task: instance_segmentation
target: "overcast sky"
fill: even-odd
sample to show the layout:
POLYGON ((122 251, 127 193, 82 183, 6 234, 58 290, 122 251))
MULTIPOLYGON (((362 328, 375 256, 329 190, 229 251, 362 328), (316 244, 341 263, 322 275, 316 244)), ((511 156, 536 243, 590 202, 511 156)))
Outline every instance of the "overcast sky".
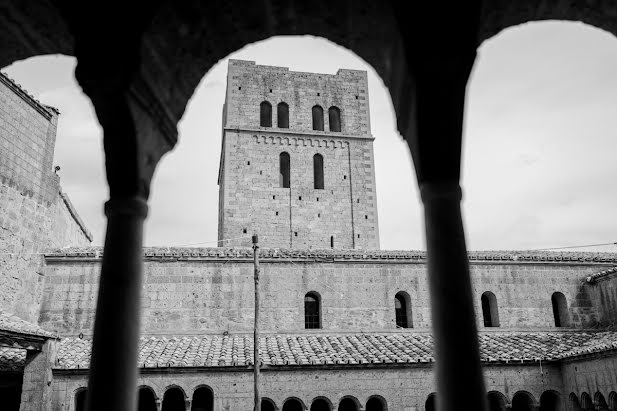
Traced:
MULTIPOLYGON (((469 249, 533 249, 617 242, 617 75, 617 40, 606 32, 577 23, 544 22, 528 24, 506 30, 482 45, 468 89, 463 162, 464 215, 469 249)), ((217 176, 220 151, 221 112, 224 99, 227 58, 212 68, 199 85, 179 126, 179 145, 160 162, 153 183, 145 245, 216 245, 218 195, 217 176)), ((423 224, 416 181, 407 146, 397 132, 389 94, 372 68, 352 53, 325 40, 311 37, 278 37, 245 47, 228 57, 251 60, 263 65, 285 66, 295 71, 334 73, 340 68, 368 70, 372 133, 374 137, 381 249, 424 249, 423 224)), ((45 56, 16 63, 3 70, 43 103, 61 110, 54 164, 60 165, 61 184, 93 234, 96 246, 103 243, 105 222, 102 209, 108 194, 104 176, 102 149, 102 133, 89 102, 73 79, 75 59, 61 56, 45 56)), ((594 249, 617 252, 617 245, 594 249)))

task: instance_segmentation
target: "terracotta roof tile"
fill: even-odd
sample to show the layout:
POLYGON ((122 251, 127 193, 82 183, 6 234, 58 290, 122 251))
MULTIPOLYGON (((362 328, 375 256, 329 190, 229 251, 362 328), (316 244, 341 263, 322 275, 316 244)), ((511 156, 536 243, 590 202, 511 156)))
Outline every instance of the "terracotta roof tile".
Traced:
MULTIPOLYGON (((433 362, 433 337, 427 333, 385 334, 369 333, 365 334, 275 334, 262 336, 260 340, 261 361, 268 366, 291 365, 295 366, 325 364, 373 364, 424 363, 433 362)), ((554 360, 617 348, 617 332, 608 331, 602 332, 573 331, 559 332, 504 332, 480 333, 481 359, 485 362, 496 362, 554 360)), ((216 335, 168 337, 141 337, 139 351, 139 366, 146 368, 179 367, 244 367, 252 365, 253 344, 251 336, 235 335, 222 336, 216 335)), ((57 368, 73 369, 88 368, 91 346, 90 339, 63 338, 60 343, 57 368)))
POLYGON ((2 312, 0 312, 0 332, 5 331, 13 333, 43 337, 54 337, 53 333, 44 330, 37 325, 26 321, 14 315, 2 312))
POLYGON ((23 370, 25 364, 26 354, 26 349, 18 349, 12 348, 0 347, 0 372, 15 371, 19 371, 23 370))

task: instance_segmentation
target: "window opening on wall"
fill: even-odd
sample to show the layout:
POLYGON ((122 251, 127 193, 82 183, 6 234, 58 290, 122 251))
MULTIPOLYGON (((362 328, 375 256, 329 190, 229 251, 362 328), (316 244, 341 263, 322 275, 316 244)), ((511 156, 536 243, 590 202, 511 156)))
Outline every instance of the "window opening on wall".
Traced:
POLYGON ((481 302, 483 318, 484 326, 487 327, 499 327, 499 321, 497 301, 495 296, 492 292, 488 291, 483 293, 481 297, 481 302))
POLYGON ((313 156, 314 180, 314 189, 324 189, 324 177, 323 156, 320 154, 316 154, 313 156))
POLYGON ((247 229, 246 228, 242 228, 244 229, 242 230, 245 235, 247 233, 247 229))
POLYGON ((280 161, 280 172, 279 181, 280 187, 285 188, 290 188, 290 157, 288 153, 284 152, 279 155, 280 161))
POLYGON ((275 215, 278 216, 279 214, 278 210, 276 213, 275 211, 275 215))
POLYGON ((272 125, 272 107, 270 103, 266 101, 263 101, 260 105, 260 126, 263 127, 271 127, 272 125))
POLYGON ((191 411, 213 411, 213 393, 209 387, 202 386, 196 389, 193 394, 191 407, 191 411))
POLYGON ((241 90, 241 87, 238 87, 238 90, 241 90))
POLYGON ((277 124, 278 128, 289 128, 289 106, 284 102, 282 102, 277 105, 277 124))
POLYGON ((302 199, 302 197, 300 195, 298 199, 301 201, 302 199))
POLYGON ((262 175, 262 170, 260 170, 260 175, 262 175))
POLYGON ((409 296, 403 292, 398 292, 395 296, 395 316, 396 326, 400 328, 411 328, 411 305, 409 296))
POLYGON ((305 323, 305 329, 316 329, 321 328, 320 313, 320 299, 318 294, 314 292, 310 292, 305 295, 304 301, 305 323))
POLYGON ((318 91, 317 96, 320 96, 320 93, 318 91))
POLYGON ((273 200, 275 200, 276 196, 274 194, 273 196, 273 200))
POLYGON ((369 219, 368 218, 368 215, 365 215, 365 220, 369 219))
POLYGON ((359 235, 358 233, 357 238, 360 238, 360 234, 359 235))
POLYGON ((247 165, 250 165, 250 161, 249 162, 248 160, 247 165))
POLYGON ((297 237, 298 236, 298 232, 294 232, 295 237, 297 237))
POLYGON ((334 248, 334 236, 331 236, 330 239, 330 244, 331 248, 334 248))
POLYGON ((344 177, 345 181, 347 177, 345 174, 344 177))
POLYGON ((564 295, 560 292, 556 292, 552 294, 551 299, 553 311, 554 321, 556 327, 565 327, 569 326, 569 322, 568 309, 566 299, 564 295))
POLYGON ((324 123, 323 110, 321 106, 317 105, 315 105, 312 109, 313 130, 323 131, 324 129, 324 123))
POLYGON ((318 214, 318 218, 320 218, 321 214, 319 212, 318 214))
POLYGON ((316 201, 319 202, 319 197, 317 197, 316 201))
POLYGON ((269 89, 269 92, 272 93, 272 89, 269 89))
POLYGON ((335 132, 340 132, 341 130, 341 124, 340 109, 335 106, 331 106, 328 111, 329 117, 329 127, 330 131, 335 132))

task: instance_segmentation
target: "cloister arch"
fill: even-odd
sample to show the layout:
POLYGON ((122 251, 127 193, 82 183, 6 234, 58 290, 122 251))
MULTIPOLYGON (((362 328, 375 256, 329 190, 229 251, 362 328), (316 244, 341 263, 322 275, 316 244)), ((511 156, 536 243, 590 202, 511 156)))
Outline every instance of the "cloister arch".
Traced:
POLYGON ((507 409, 508 403, 507 399, 503 393, 496 391, 489 391, 487 394, 488 411, 506 411, 507 409))
POLYGON ((369 397, 366 403, 365 410, 366 411, 388 411, 387 402, 384 397, 383 397, 379 395, 374 395, 370 397, 369 397))
POLYGON ((536 405, 536 401, 531 393, 524 391, 519 391, 515 393, 512 399, 512 411, 533 411, 536 405))
POLYGON ((306 405, 304 403, 301 399, 294 397, 290 397, 285 400, 283 404, 282 411, 303 411, 307 409, 306 405))
POLYGON ((582 409, 580 402, 577 395, 574 393, 570 393, 569 396, 569 405, 571 410, 576 411, 581 411, 582 409))
MULTIPOLYGON (((9 4, 0 27, 0 67, 35 54, 77 52, 79 61, 76 76, 92 100, 106 133, 107 172, 111 201, 107 207, 112 237, 124 239, 110 242, 106 247, 101 282, 105 284, 110 273, 121 266, 114 263, 115 250, 131 249, 124 258, 136 261, 134 277, 139 278, 142 223, 146 213, 151 180, 157 161, 177 143, 176 125, 195 86, 213 62, 248 43, 276 34, 310 34, 326 37, 353 50, 372 64, 391 90, 399 129, 411 147, 427 211, 428 253, 439 260, 444 249, 463 250, 441 267, 431 267, 430 281, 438 281, 447 274, 455 280, 446 286, 454 290, 467 290, 469 283, 459 206, 460 144, 465 87, 478 44, 506 27, 530 21, 554 18, 581 21, 616 33, 610 2, 589 4, 573 3, 564 8, 557 0, 529 2, 477 2, 449 5, 418 3, 405 10, 396 3, 391 8, 381 3, 363 2, 352 8, 330 2, 296 10, 294 6, 273 12, 275 18, 253 21, 260 11, 247 7, 232 18, 215 4, 198 2, 180 6, 168 1, 127 5, 120 14, 111 3, 106 7, 71 6, 56 7, 44 1, 9 4), (114 210, 129 210, 131 224, 114 224, 114 210), (439 248, 435 239, 448 231, 456 233, 446 240, 451 246, 439 248), (443 199, 450 207, 436 208, 435 198, 443 199), (110 21, 116 22, 113 30, 106 29, 110 21), (116 137, 119 131, 125 137, 120 142, 116 137), (119 63, 109 69, 114 57, 119 63), (438 16, 440 24, 437 28, 433 22, 438 16), (226 41, 204 41, 219 38, 226 41), (414 62, 413 71, 407 62, 414 62)), ((443 309, 453 318, 444 317, 443 328, 436 328, 435 342, 443 356, 437 363, 440 397, 448 410, 463 398, 472 400, 474 409, 482 409, 484 391, 479 366, 472 311, 471 293, 463 292, 461 296, 438 304, 460 308, 461 316, 449 314, 456 310, 443 309), (462 320, 463 333, 458 335, 460 341, 469 341, 466 356, 450 342, 449 323, 462 320), (446 375, 465 369, 470 377, 460 385, 446 384, 446 375)), ((106 376, 131 392, 135 390, 135 376, 125 370, 135 369, 136 350, 128 349, 112 361, 111 354, 116 347, 136 347, 137 332, 126 327, 118 327, 118 322, 136 323, 138 306, 120 299, 106 311, 99 304, 100 329, 127 331, 99 335, 115 335, 111 341, 94 345, 89 402, 92 411, 104 406, 113 409, 125 396, 106 391, 105 385, 96 375, 106 376)), ((118 286, 111 285, 98 301, 113 301, 122 295, 118 286)), ((138 290, 140 281, 121 285, 129 291, 138 290)), ((139 293, 126 292, 132 300, 139 293)))
POLYGON ((186 402, 187 398, 186 394, 182 388, 176 385, 169 385, 165 390, 162 402, 161 411, 186 411, 186 402))
POLYGON ((311 411, 331 411, 333 410, 333 406, 331 401, 326 397, 324 397, 320 396, 315 398, 311 401, 310 410, 311 411))
POLYGON ((261 410, 264 411, 278 411, 278 408, 275 403, 272 399, 266 397, 262 397, 261 402, 261 410))
POLYGON ((140 386, 138 390, 138 411, 157 411, 156 400, 157 399, 155 391, 151 387, 147 386, 140 386))
POLYGON ((191 407, 191 411, 212 411, 214 407, 214 394, 212 388, 206 385, 202 385, 195 388, 192 396, 191 407))
POLYGON ((551 390, 547 390, 549 391, 544 391, 540 397, 540 402, 539 411, 562 411, 562 403, 560 394, 558 392, 551 390))
POLYGON ((609 409, 612 411, 617 411, 617 392, 613 391, 611 391, 608 396, 609 405, 609 409))
POLYGON ((338 407, 337 410, 340 411, 359 411, 361 407, 361 406, 357 398, 352 396, 343 396, 339 401, 338 407))
POLYGON ((582 392, 580 396, 580 401, 581 409, 585 411, 589 411, 595 409, 591 396, 586 392, 582 392))
POLYGON ((609 408, 604 396, 600 391, 597 391, 594 395, 594 404, 596 409, 602 411, 609 410, 609 408))

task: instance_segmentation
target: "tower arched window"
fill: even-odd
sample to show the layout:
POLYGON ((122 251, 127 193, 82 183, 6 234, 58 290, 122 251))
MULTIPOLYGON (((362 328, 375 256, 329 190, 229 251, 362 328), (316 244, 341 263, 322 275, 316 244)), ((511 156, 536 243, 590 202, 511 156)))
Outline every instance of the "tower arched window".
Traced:
POLYGON ((323 131, 324 129, 324 116, 322 107, 318 105, 314 105, 312 109, 313 130, 318 130, 323 131))
POLYGON ((497 301, 495 296, 492 292, 488 291, 483 293, 481 297, 481 302, 483 318, 484 326, 487 327, 499 327, 499 319, 497 301))
POLYGON ((551 300, 553 311, 555 326, 558 327, 567 327, 569 324, 569 320, 567 304, 565 296, 560 292, 556 292, 552 294, 551 300))
POLYGON ((323 157, 321 154, 316 154, 313 156, 314 176, 314 189, 324 189, 324 178, 323 157))
POLYGON ((263 101, 260 105, 260 126, 263 127, 272 127, 272 107, 270 103, 266 101, 263 101))
POLYGON ((277 124, 278 128, 289 128, 289 105, 284 102, 282 102, 277 105, 277 124))
POLYGON ((411 309, 411 305, 409 296, 403 292, 398 292, 395 296, 395 319, 397 328, 412 328, 411 309))
POLYGON ((320 299, 318 294, 314 292, 310 292, 305 295, 304 301, 305 321, 305 329, 317 329, 321 328, 320 309, 320 299))
POLYGON ((282 152, 279 157, 280 169, 279 181, 280 187, 285 188, 290 188, 290 155, 286 152, 282 152))
POLYGON ((86 409, 87 395, 87 390, 88 389, 84 388, 76 392, 75 397, 75 411, 85 411, 86 409))
POLYGON ((329 127, 330 131, 335 132, 340 132, 341 130, 341 120, 340 109, 335 106, 331 106, 328 111, 329 115, 329 127))

